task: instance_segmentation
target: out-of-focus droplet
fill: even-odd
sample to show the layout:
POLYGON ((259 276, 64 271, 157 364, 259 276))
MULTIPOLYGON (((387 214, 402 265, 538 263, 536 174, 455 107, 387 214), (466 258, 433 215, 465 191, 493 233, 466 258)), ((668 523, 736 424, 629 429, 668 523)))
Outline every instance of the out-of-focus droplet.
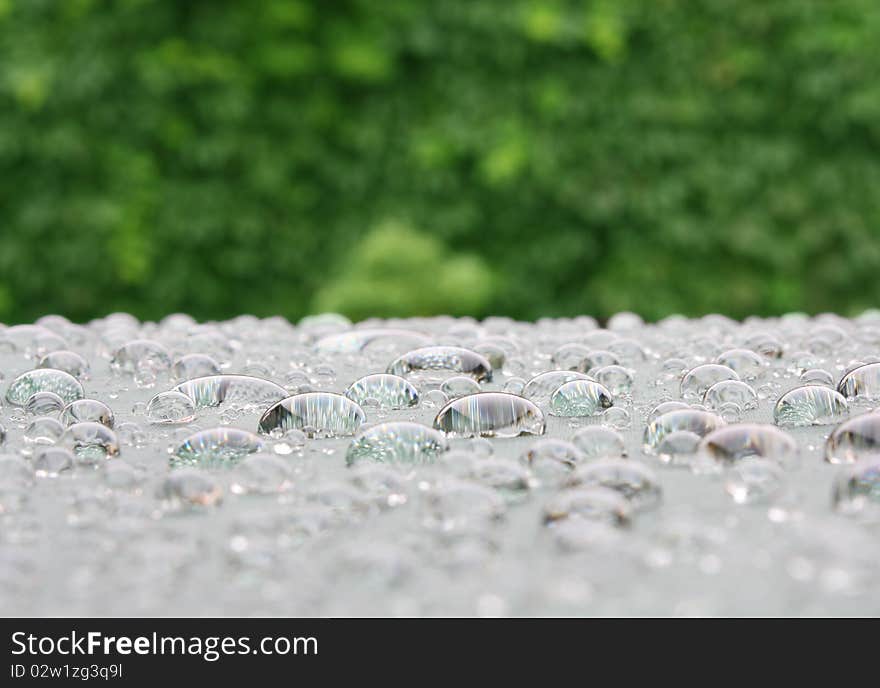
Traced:
POLYGON ((374 400, 379 408, 397 410, 416 406, 419 402, 419 394, 415 387, 407 380, 400 376, 382 373, 370 375, 361 378, 352 383, 346 391, 344 395, 359 405, 364 406, 368 400, 374 400))
POLYGON ((115 419, 113 412, 107 405, 100 401, 93 399, 80 399, 69 403, 62 409, 59 419, 64 425, 68 426, 80 422, 98 422, 112 429, 114 427, 115 419))
POLYGON ((436 457, 448 449, 448 442, 443 433, 419 424, 410 422, 390 422, 376 425, 362 431, 351 441, 346 456, 346 462, 351 465, 365 461, 392 464, 421 464, 433 462, 436 457))
POLYGON ((872 412, 851 418, 835 428, 828 438, 825 445, 825 461, 834 464, 845 464, 854 463, 875 454, 880 453, 880 413, 872 412))
POLYGON ((774 409, 774 420, 777 425, 784 427, 801 427, 815 425, 824 425, 838 423, 845 419, 848 412, 848 404, 846 398, 838 392, 828 387, 820 385, 809 385, 793 389, 783 395, 777 402, 774 409))
POLYGON ((537 473, 542 474, 548 470, 554 473, 559 466, 568 471, 585 460, 583 453, 573 443, 551 438, 543 438, 534 442, 521 456, 521 460, 533 468, 537 473))
POLYGON ((205 468, 228 467, 237 463, 247 456, 264 450, 264 443, 257 435, 243 430, 232 428, 214 428, 197 432, 189 437, 177 447, 171 456, 170 463, 172 467, 188 466, 205 468))
POLYGON ((613 489, 621 494, 638 510, 646 510, 654 508, 660 503, 662 496, 662 489, 656 474, 648 467, 635 460, 613 459, 603 459, 583 465, 575 470, 566 481, 567 487, 601 487, 613 489))
POLYGON ((220 366, 214 358, 206 354, 193 353, 185 355, 175 361, 172 367, 172 375, 175 380, 182 381, 217 375, 220 373, 220 366))
POLYGON ((550 525, 565 520, 576 519, 616 526, 628 526, 632 520, 633 506, 622 494, 610 488, 598 487, 586 487, 563 490, 556 495, 544 506, 544 523, 550 525))
POLYGON ((84 394, 82 384, 70 374, 60 370, 50 369, 35 369, 22 374, 13 380, 6 393, 6 398, 9 403, 18 406, 23 406, 31 396, 38 392, 47 391, 56 394, 66 403, 82 398, 84 394))
POLYGON ((269 408, 260 419, 259 426, 260 432, 267 434, 279 431, 285 432, 292 429, 301 430, 310 436, 349 436, 354 434, 367 419, 362 407, 343 395, 326 392, 311 392, 295 395, 282 400, 269 408))
POLYGON ((72 451, 79 463, 90 465, 96 465, 106 459, 113 458, 119 454, 119 443, 115 432, 103 424, 95 422, 81 422, 68 426, 58 443, 72 451))
POLYGON ((557 370, 540 373, 528 381, 524 387, 522 395, 536 403, 544 403, 550 400, 551 394, 563 384, 575 380, 592 380, 588 375, 574 371, 557 370))
POLYGON ((32 464, 37 476, 50 478, 57 477, 60 473, 72 469, 74 461, 74 457, 71 451, 67 448, 54 446, 45 446, 36 450, 33 455, 32 464))
POLYGON ((200 507, 213 506, 221 502, 222 496, 222 489, 213 478, 197 470, 184 468, 173 472, 163 480, 157 491, 157 497, 173 508, 200 507))
POLYGON ((660 403, 653 408, 646 416, 646 422, 650 423, 660 416, 672 411, 681 410, 686 410, 691 408, 691 406, 685 402, 672 400, 660 403))
POLYGON ((82 356, 75 352, 69 351, 54 351, 43 356, 36 367, 47 369, 55 369, 64 371, 81 381, 89 378, 90 365, 82 356))
POLYGON ((555 416, 568 417, 583 417, 596 415, 613 406, 614 402, 611 392, 600 383, 589 380, 573 380, 559 386, 552 394, 550 400, 550 413, 555 416))
POLYGON ((702 438, 698 451, 702 454, 726 465, 733 464, 746 458, 755 457, 773 460, 785 468, 793 467, 797 457, 797 443, 789 434, 771 425, 745 423, 728 426, 718 429, 702 438))
POLYGON ((65 428, 63 424, 55 418, 47 417, 38 418, 28 425, 23 435, 23 440, 27 443, 37 445, 50 445, 56 443, 64 435, 65 428))
POLYGON ((724 489, 735 503, 742 504, 764 503, 770 501, 780 493, 784 485, 785 476, 782 468, 776 461, 760 458, 747 458, 736 462, 733 466, 726 471, 724 481, 724 489))
POLYGON ((543 414, 535 404, 525 398, 502 392, 484 392, 465 396, 450 402, 440 410, 434 421, 435 428, 455 437, 514 437, 525 434, 543 434, 546 426, 543 414))
POLYGON ((733 349, 724 352, 715 359, 715 363, 721 365, 725 366, 735 371, 741 379, 751 381, 757 379, 766 368, 767 364, 767 360, 755 352, 748 349, 733 349))
POLYGON ((574 434, 572 442, 583 454, 585 458, 592 459, 617 458, 626 456, 625 442, 621 434, 613 429, 596 425, 583 428, 574 434))
POLYGON ((849 516, 857 516, 874 521, 880 519, 880 455, 875 454, 862 459, 853 465, 844 469, 835 479, 832 492, 832 506, 837 512, 849 516))
POLYGON ((148 421, 153 424, 186 424, 194 420, 196 411, 193 399, 187 395, 177 391, 172 390, 157 394, 147 404, 145 412, 148 421))
POLYGON ((834 379, 831 373, 826 370, 818 368, 812 368, 804 371, 800 376, 800 381, 805 385, 822 385, 832 387, 834 387, 834 379))
POLYGON ((128 342, 113 352, 110 363, 111 369, 117 372, 133 375, 147 371, 157 373, 168 370, 171 366, 171 357, 167 349, 160 342, 144 339, 139 339, 128 342))
POLYGON ((370 350, 380 350, 384 352, 401 352, 411 350, 418 347, 425 347, 429 342, 429 338, 422 334, 406 330, 392 329, 356 329, 350 331, 329 335, 317 341, 314 347, 320 352, 326 354, 352 354, 370 350))
POLYGON ((229 490, 236 494, 252 494, 269 495, 283 492, 291 488, 293 474, 286 462, 278 457, 270 454, 257 454, 247 455, 237 466, 235 478, 229 490))

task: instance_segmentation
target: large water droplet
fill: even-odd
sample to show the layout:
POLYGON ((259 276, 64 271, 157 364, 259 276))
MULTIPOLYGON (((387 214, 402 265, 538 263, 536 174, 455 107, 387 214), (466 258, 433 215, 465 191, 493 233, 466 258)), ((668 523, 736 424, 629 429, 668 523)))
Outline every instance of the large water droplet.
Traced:
POLYGON ((52 369, 36 369, 24 373, 15 378, 7 390, 6 398, 9 403, 18 406, 23 406, 32 395, 38 392, 47 391, 57 394, 65 403, 69 403, 84 396, 84 391, 80 382, 70 374, 63 371, 52 369))
POLYGON ((391 422, 376 425, 361 431, 352 441, 348 449, 346 457, 347 463, 351 465, 365 460, 382 463, 399 464, 415 464, 430 463, 441 453, 448 449, 448 443, 444 434, 438 431, 416 423, 406 422, 391 422))
POLYGON ((832 464, 854 463, 873 454, 880 453, 880 413, 875 412, 858 416, 846 421, 834 429, 826 442, 825 449, 825 460, 832 464))
POLYGON ((593 425, 581 429, 573 435, 572 442, 587 458, 593 459, 625 457, 626 453, 624 439, 618 431, 603 426, 593 425))
POLYGON ((183 356, 175 361, 172 367, 172 376, 177 380, 183 381, 188 380, 216 375, 220 373, 220 367, 214 358, 206 354, 201 354, 195 353, 183 356))
POLYGON ((700 453, 724 464, 732 464, 746 458, 755 457, 773 460, 787 468, 792 467, 797 457, 797 443, 790 435, 771 425, 757 424, 738 424, 724 427, 714 431, 703 438, 698 449, 700 453))
POLYGON ((171 357, 167 349, 160 342, 144 339, 139 339, 128 342, 114 351, 111 358, 110 365, 113 370, 120 373, 134 374, 140 372, 147 371, 158 372, 168 370, 171 365, 171 357))
POLYGON ((60 438, 59 443, 71 450, 79 462, 89 465, 95 465, 106 459, 113 458, 119 454, 119 443, 115 432, 102 423, 85 421, 73 424, 68 427, 60 438))
POLYGON ((285 398, 268 409, 261 418, 259 424, 260 432, 268 434, 287 431, 293 429, 301 430, 311 436, 352 436, 366 420, 365 413, 359 405, 343 395, 326 392, 310 392, 285 398))
POLYGON ((346 391, 345 396, 361 406, 365 405, 371 400, 381 408, 396 410, 416 406, 419 402, 419 396, 415 387, 406 379, 397 375, 385 374, 374 374, 363 377, 352 383, 346 391))
POLYGON ((162 392, 154 396, 148 403, 145 410, 145 414, 149 422, 155 424, 185 424, 195 420, 195 403, 192 398, 182 392, 172 391, 162 392))
POLYGON ((543 434, 545 430, 545 420, 542 412, 534 403, 522 397, 504 392, 484 392, 465 396, 452 401, 441 409, 434 421, 434 427, 450 435, 460 437, 514 437, 525 434, 543 434))
POLYGON ((439 385, 447 378, 461 374, 468 375, 479 381, 489 381, 492 377, 492 366, 486 358, 468 349, 448 346, 434 346, 416 349, 405 354, 390 364, 386 372, 405 377, 416 376, 427 384, 439 385))
POLYGON ((193 400, 197 409, 209 407, 219 407, 241 409, 262 409, 287 397, 288 393, 285 389, 270 381, 250 376, 229 374, 196 378, 176 385, 173 390, 184 394, 193 400))
POLYGON ((774 409, 774 420, 777 425, 784 427, 799 427, 815 425, 824 425, 837 423, 844 419, 848 412, 848 406, 846 398, 838 392, 828 387, 817 385, 810 385, 793 389, 783 395, 777 402, 774 409))
POLYGON ((41 358, 37 367, 61 370, 70 374, 80 380, 89 378, 90 365, 80 354, 70 351, 56 351, 48 354, 41 358))
POLYGON ((715 411, 720 411, 724 408, 732 405, 740 411, 757 409, 758 405, 758 396, 754 389, 746 383, 738 380, 724 380, 712 385, 706 392, 703 399, 703 404, 708 408, 715 411))
POLYGON ((613 399, 610 391, 599 383, 589 380, 573 380, 559 386, 552 394, 550 400, 550 413, 555 416, 568 417, 577 417, 594 416, 613 406, 613 399))
POLYGON ((264 447, 262 440, 255 434, 240 429, 223 427, 204 430, 193 434, 177 447, 170 459, 171 467, 188 466, 208 468, 227 467, 235 464, 248 455, 262 451, 264 447))
POLYGON ((880 399, 880 363, 868 363, 851 370, 842 377, 837 387, 837 391, 847 398, 862 397, 868 400, 880 399))

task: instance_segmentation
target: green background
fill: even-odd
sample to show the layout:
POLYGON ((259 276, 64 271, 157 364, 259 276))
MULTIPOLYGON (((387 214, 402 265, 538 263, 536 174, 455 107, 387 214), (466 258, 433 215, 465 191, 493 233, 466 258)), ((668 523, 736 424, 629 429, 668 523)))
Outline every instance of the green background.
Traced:
POLYGON ((880 282, 880 3, 875 0, 597 0, 593 2, 501 0, 270 0, 262 2, 208 0, 0 0, 0 320, 16 323, 54 312, 80 320, 124 309, 146 319, 181 310, 203 319, 245 314, 298 316, 331 309, 359 319, 370 315, 503 314, 523 318, 634 310, 651 319, 674 313, 775 314, 793 310, 853 313, 878 304, 880 282))

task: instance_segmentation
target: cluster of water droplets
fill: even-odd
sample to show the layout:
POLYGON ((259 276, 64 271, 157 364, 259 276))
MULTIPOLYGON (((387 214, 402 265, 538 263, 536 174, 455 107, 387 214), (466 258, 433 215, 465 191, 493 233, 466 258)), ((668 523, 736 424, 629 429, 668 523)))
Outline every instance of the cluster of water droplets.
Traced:
POLYGON ((120 313, 82 325, 51 315, 29 325, 0 326, 0 368, 3 390, 0 472, 0 603, 9 614, 171 615, 826 614, 880 612, 880 540, 880 312, 854 317, 792 315, 740 323, 715 315, 693 320, 675 316, 651 325, 626 312, 601 325, 590 317, 527 322, 439 318, 353 323, 340 315, 309 316, 298 323, 245 316, 227 322, 199 323, 180 313, 151 324, 120 313))

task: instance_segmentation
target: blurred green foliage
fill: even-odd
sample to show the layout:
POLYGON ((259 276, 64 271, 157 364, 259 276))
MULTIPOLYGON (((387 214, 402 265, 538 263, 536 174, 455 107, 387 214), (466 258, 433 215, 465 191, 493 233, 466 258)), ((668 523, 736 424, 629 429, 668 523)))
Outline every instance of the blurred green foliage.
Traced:
POLYGON ((0 0, 0 318, 11 323, 54 311, 79 320, 122 309, 150 319, 177 310, 212 319, 246 312, 297 317, 328 308, 358 317, 439 313, 504 314, 524 318, 583 313, 604 316, 628 308, 653 319, 671 313, 771 314, 789 310, 854 312, 880 302, 880 4, 875 0, 442 0, 335 0, 180 0, 0 0))

